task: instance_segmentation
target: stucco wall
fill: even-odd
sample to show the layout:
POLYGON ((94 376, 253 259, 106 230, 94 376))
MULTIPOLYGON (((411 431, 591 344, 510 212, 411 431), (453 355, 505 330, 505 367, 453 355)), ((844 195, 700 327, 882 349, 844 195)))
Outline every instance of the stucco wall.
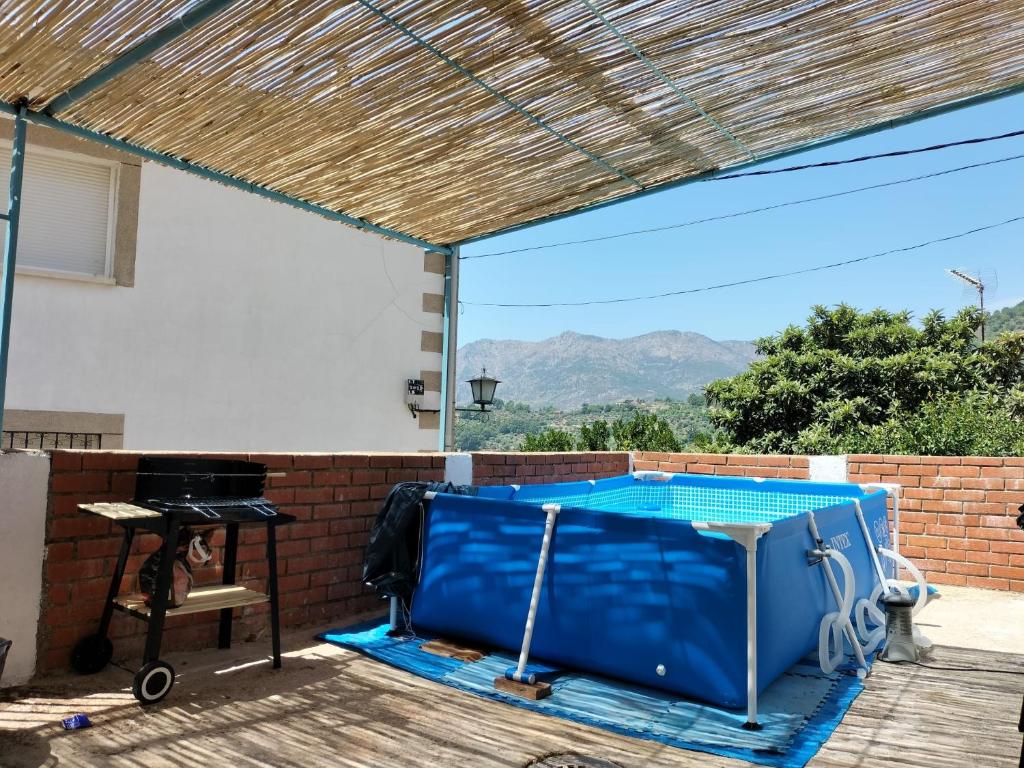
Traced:
POLYGON ((41 453, 0 453, 0 637, 13 641, 0 682, 4 686, 26 682, 34 672, 37 651, 36 628, 39 620, 50 457, 41 453))
MULTIPOLYGON (((147 162, 142 169, 134 288, 22 275, 16 278, 7 407, 16 409, 125 414, 124 448, 142 449, 262 451, 329 450, 436 450, 439 433, 412 419, 402 400, 405 380, 440 368, 440 355, 421 350, 421 332, 441 332, 441 314, 424 311, 424 293, 443 293, 443 276, 424 270, 423 251, 147 162)), ((428 391, 424 407, 437 407, 438 393, 428 391)))

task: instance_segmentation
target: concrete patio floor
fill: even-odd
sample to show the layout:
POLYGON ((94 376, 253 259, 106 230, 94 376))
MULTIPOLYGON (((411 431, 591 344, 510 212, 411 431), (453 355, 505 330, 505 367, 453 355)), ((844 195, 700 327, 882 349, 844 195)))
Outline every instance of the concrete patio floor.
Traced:
MULTIPOLYGON (((143 710, 130 693, 131 673, 113 666, 93 677, 57 676, 41 679, 31 686, 0 691, 0 767, 15 768, 44 766, 189 767, 212 765, 245 766, 375 766, 411 768, 441 766, 525 766, 540 755, 569 751, 604 758, 627 768, 672 766, 733 767, 747 763, 624 737, 465 694, 311 639, 312 631, 287 635, 283 670, 270 670, 265 643, 241 644, 230 650, 167 655, 179 674, 175 688, 163 703, 143 710), (63 731, 58 720, 77 711, 88 713, 95 726, 89 730, 63 731)), ((811 766, 895 766, 996 768, 1017 765, 1022 740, 1016 729, 1024 688, 1024 676, 879 664, 836 733, 812 761, 811 766)), ((962 668, 1024 669, 1024 594, 943 587, 944 596, 921 613, 919 624, 938 646, 927 663, 962 668)))

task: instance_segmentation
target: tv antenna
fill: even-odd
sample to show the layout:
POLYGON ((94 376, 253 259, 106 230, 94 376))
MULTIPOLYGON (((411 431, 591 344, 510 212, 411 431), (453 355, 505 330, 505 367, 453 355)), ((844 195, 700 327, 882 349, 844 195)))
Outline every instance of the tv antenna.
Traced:
POLYGON ((981 323, 980 328, 981 342, 985 341, 985 301, 986 280, 983 279, 980 273, 976 276, 970 274, 963 270, 955 269, 948 269, 947 271, 950 275, 964 283, 977 292, 979 308, 981 311, 981 323))

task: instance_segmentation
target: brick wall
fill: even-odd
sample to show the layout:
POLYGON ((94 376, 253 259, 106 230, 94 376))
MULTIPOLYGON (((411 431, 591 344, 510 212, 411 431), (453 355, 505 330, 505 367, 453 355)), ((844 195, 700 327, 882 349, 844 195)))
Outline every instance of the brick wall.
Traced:
POLYGON ((479 452, 473 454, 473 480, 477 485, 525 484, 539 482, 567 482, 610 477, 629 473, 629 456, 628 452, 562 453, 515 453, 479 452))
MULTIPOLYGON (((286 473, 268 480, 267 496, 298 521, 279 529, 278 551, 282 627, 338 625, 359 614, 382 608, 380 601, 360 584, 361 564, 368 531, 385 495, 394 483, 410 480, 443 480, 446 456, 439 454, 213 454, 223 458, 241 458, 266 463, 271 471, 286 473)), ((104 519, 77 512, 78 503, 128 500, 133 496, 138 452, 56 451, 52 456, 37 670, 42 671, 65 668, 76 640, 95 631, 121 540, 121 529, 104 519)), ((473 458, 477 481, 484 484, 546 482, 623 474, 628 470, 628 454, 479 454, 473 458)), ((163 646, 170 651, 213 646, 216 640, 216 612, 168 619, 163 646)), ((238 553, 238 584, 265 592, 265 530, 242 528, 238 553)), ((145 623, 115 611, 111 632, 117 658, 140 658, 145 623)), ((267 604, 236 609, 234 638, 268 638, 267 604)), ((158 536, 138 534, 121 591, 137 591, 135 576, 141 563, 159 544, 158 536)), ((197 584, 220 583, 219 548, 211 564, 195 570, 197 584)), ((223 544, 222 529, 213 544, 223 544)))
POLYGON ((913 560, 933 583, 974 586, 1024 592, 1024 533, 1016 526, 1015 518, 1024 499, 1024 458, 849 455, 849 479, 854 482, 898 482, 904 487, 901 505, 901 553, 913 560))
POLYGON ((797 479, 809 479, 809 458, 804 456, 765 455, 715 454, 677 454, 650 452, 637 452, 634 456, 634 469, 638 471, 645 470, 715 475, 797 479))
MULTIPOLYGON (((279 557, 282 623, 285 628, 336 624, 382 606, 360 583, 362 556, 371 522, 391 485, 402 480, 443 480, 444 454, 238 454, 231 457, 257 460, 286 475, 269 480, 268 496, 299 520, 280 530, 279 557)), ((1017 507, 1024 502, 1024 458, 867 456, 848 456, 849 480, 856 482, 896 481, 904 485, 902 551, 917 562, 934 582, 1024 591, 1024 535, 1014 524, 1017 507)), ((126 500, 133 494, 137 452, 56 451, 52 457, 38 665, 40 671, 65 668, 73 643, 96 628, 120 541, 120 530, 106 520, 78 513, 77 503, 126 500)), ((625 474, 629 467, 628 453, 529 454, 473 453, 474 482, 485 485, 579 480, 625 474)), ((811 474, 809 457, 646 453, 634 455, 634 469, 712 474, 807 479, 811 474)), ((214 645, 217 614, 195 614, 168 621, 164 647, 170 651, 214 645)), ((239 583, 257 590, 265 590, 264 532, 244 529, 239 546, 239 583)), ((116 612, 111 632, 119 659, 140 656, 144 623, 116 612)), ((237 609, 236 639, 267 637, 267 605, 237 609)), ((135 592, 135 575, 141 562, 159 544, 156 536, 141 534, 136 539, 123 590, 135 592)), ((217 583, 221 577, 218 550, 211 565, 196 569, 197 583, 217 583)))

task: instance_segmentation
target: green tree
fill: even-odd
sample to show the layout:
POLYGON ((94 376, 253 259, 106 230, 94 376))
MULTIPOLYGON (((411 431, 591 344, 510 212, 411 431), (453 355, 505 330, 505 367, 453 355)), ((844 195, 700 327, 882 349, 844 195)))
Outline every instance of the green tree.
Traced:
POLYGON ((603 420, 597 420, 590 424, 582 424, 580 427, 580 436, 577 444, 580 451, 607 451, 611 435, 608 423, 603 420))
MULTIPOLYGON (((973 307, 947 319, 938 311, 927 314, 917 329, 907 312, 890 313, 880 309, 862 313, 844 304, 833 309, 816 306, 805 328, 790 326, 779 334, 757 340, 756 347, 761 358, 742 374, 712 383, 704 391, 711 407, 709 417, 731 446, 757 452, 825 452, 852 445, 865 445, 872 440, 904 445, 904 452, 925 452, 962 443, 963 439, 924 439, 922 430, 950 430, 954 413, 969 419, 972 411, 958 402, 980 404, 967 396, 981 396, 993 420, 1000 411, 1009 419, 1009 406, 1019 398, 1024 376, 1024 337, 1003 336, 986 344, 977 343, 976 332, 983 315, 973 307)), ((1000 453, 1013 450, 1010 444, 1004 444, 1000 453)))
POLYGON ((539 434, 526 434, 521 450, 528 452, 570 452, 574 450, 574 441, 572 435, 562 430, 556 429, 547 429, 539 434))
POLYGON ((617 419, 611 424, 611 431, 616 450, 625 451, 635 450, 640 451, 654 451, 677 452, 682 449, 670 425, 655 414, 638 411, 629 420, 617 419))

